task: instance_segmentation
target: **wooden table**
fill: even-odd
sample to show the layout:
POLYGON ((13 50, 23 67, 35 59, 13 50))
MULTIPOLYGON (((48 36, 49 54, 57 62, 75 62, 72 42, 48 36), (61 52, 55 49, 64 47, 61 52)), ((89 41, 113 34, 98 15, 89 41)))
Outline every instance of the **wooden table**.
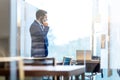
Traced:
MULTIPOLYGON (((84 80, 84 71, 85 73, 84 69, 85 71, 85 66, 80 65, 82 66, 78 65, 70 66, 62 66, 64 65, 60 66, 33 66, 27 65, 29 66, 24 66, 25 76, 33 77, 46 76, 59 76, 57 77, 61 76, 65 77, 74 76, 77 78, 74 80, 80 80, 79 77, 79 75, 82 75, 82 80, 84 80)), ((9 77, 9 71, 11 70, 5 69, 0 69, 0 74, 1 76, 5 76, 8 75, 9 77)))

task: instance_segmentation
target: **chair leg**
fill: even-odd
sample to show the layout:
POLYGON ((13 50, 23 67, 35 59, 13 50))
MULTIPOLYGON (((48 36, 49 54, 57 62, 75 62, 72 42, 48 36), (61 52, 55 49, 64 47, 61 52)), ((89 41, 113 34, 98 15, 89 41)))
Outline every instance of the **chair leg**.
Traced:
POLYGON ((71 76, 71 80, 73 80, 73 76, 71 76))
POLYGON ((90 80, 93 80, 94 75, 95 74, 91 73, 90 80))
POLYGON ((90 80, 93 80, 93 76, 90 76, 90 80))
POLYGON ((10 77, 9 76, 5 76, 5 80, 10 80, 10 77))
POLYGON ((103 78, 103 69, 101 69, 101 78, 103 78))
POLYGON ((70 80, 69 77, 65 77, 64 75, 63 80, 70 80))

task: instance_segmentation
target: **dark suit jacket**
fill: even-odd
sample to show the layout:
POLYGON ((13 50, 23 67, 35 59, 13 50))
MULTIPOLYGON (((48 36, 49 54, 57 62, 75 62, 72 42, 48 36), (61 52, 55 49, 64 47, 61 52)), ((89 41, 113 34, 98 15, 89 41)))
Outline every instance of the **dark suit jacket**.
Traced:
POLYGON ((49 30, 49 27, 48 26, 44 27, 44 29, 41 28, 42 24, 41 26, 36 20, 31 24, 30 28, 31 40, 32 40, 31 43, 32 41, 31 45, 32 43, 31 50, 31 56, 34 57, 44 57, 48 56, 48 41, 47 34, 49 30))

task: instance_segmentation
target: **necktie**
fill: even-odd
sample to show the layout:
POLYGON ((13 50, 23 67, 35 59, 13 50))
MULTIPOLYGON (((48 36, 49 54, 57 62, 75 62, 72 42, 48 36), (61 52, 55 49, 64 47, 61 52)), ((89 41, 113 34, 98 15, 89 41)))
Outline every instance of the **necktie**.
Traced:
POLYGON ((42 30, 44 30, 44 26, 42 24, 41 26, 42 30))

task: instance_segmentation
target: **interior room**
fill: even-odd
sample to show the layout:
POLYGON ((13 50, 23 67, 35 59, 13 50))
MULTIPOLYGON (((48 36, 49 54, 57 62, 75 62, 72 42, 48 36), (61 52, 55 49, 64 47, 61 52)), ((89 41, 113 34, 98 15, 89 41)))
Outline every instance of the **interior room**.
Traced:
MULTIPOLYGON (((38 61, 35 60, 40 58, 32 58, 31 55, 31 45, 32 47, 30 32, 30 27, 32 23, 36 18, 35 14, 38 9, 42 9, 47 11, 48 19, 47 23, 48 21, 50 28, 47 36, 49 44, 48 48, 49 53, 47 57, 46 56, 47 60, 53 60, 54 67, 50 68, 53 69, 57 65, 63 66, 61 67, 68 65, 71 71, 72 67, 70 66, 76 66, 76 68, 74 69, 78 69, 77 65, 78 66, 82 66, 81 71, 81 73, 79 72, 75 74, 68 75, 72 77, 66 78, 64 78, 64 74, 58 79, 58 77, 54 76, 51 77, 51 75, 48 76, 41 74, 46 78, 41 80, 45 80, 81 80, 119 80, 120 78, 120 48, 119 50, 120 44, 120 10, 118 9, 120 6, 120 1, 118 0, 0 0, 0 68, 4 66, 10 66, 10 70, 9 73, 3 69, 0 69, 1 73, 0 74, 0 80, 18 80, 18 78, 23 79, 24 76, 25 80, 37 80, 26 71, 24 71, 24 60, 28 60, 37 61, 34 63, 35 62, 29 64, 29 66, 34 64, 38 61), (12 70, 17 68, 16 64, 18 64, 20 70, 19 77, 17 75, 17 70, 12 70), (19 62, 12 62, 13 60, 17 60, 19 62), (64 64, 64 60, 69 62, 64 64), (6 64, 6 60, 8 63, 10 60, 10 64, 6 64), (2 75, 2 71, 7 73, 2 75), (9 77, 5 77, 8 73, 9 77), (82 75, 78 77, 77 78, 78 74, 82 75), (2 63, 5 62, 5 64, 2 63), (25 76, 28 75, 30 76, 25 76)), ((27 66, 25 69, 28 70, 30 67, 27 66)), ((33 75, 35 75, 34 73, 33 71, 33 75)), ((41 64, 38 65, 41 66, 41 64)), ((44 59, 46 58, 41 58, 44 59)), ((41 79, 36 79, 39 80, 41 79)))

